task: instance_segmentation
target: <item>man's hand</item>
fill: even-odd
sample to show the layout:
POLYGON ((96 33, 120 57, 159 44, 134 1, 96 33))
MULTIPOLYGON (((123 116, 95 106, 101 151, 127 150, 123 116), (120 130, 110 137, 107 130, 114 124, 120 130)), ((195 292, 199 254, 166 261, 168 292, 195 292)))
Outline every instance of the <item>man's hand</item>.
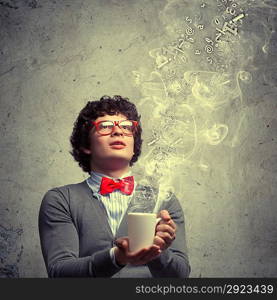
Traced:
POLYGON ((157 257, 161 252, 160 247, 156 245, 153 245, 135 252, 129 252, 129 240, 127 237, 123 237, 116 240, 115 243, 117 247, 115 249, 115 253, 114 251, 116 262, 120 265, 125 265, 129 263, 129 264, 136 265, 141 265, 146 264, 150 261, 157 257))
POLYGON ((141 265, 146 264, 150 261, 159 256, 162 250, 167 249, 172 243, 176 236, 177 226, 171 218, 167 210, 162 210, 158 215, 161 219, 159 223, 157 224, 156 229, 153 245, 149 247, 140 250, 136 252, 129 252, 129 241, 128 237, 118 238, 115 243, 117 247, 115 249, 115 254, 116 262, 120 265, 125 265, 129 263, 133 265, 141 265))
POLYGON ((173 220, 171 218, 167 210, 161 210, 158 216, 159 218, 160 216, 161 220, 156 227, 156 231, 154 241, 154 245, 155 245, 159 246, 161 250, 165 250, 166 249, 171 245, 174 240, 176 236, 176 233, 177 227, 173 220))

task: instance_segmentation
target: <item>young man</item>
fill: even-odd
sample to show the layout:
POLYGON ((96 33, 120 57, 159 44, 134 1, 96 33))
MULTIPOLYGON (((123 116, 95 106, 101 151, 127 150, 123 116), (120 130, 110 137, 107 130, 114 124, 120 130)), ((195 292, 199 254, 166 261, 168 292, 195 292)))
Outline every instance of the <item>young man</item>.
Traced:
POLYGON ((51 189, 45 195, 42 201, 39 216, 39 229, 42 251, 49 277, 189 277, 190 269, 187 255, 183 212, 179 202, 174 195, 165 201, 159 215, 161 219, 157 226, 152 246, 133 252, 129 252, 127 232, 127 214, 132 201, 140 191, 151 195, 151 188, 137 184, 131 174, 130 168, 140 155, 142 142, 140 119, 135 106, 126 98, 119 96, 110 97, 104 96, 98 101, 91 101, 82 109, 74 125, 73 132, 70 139, 72 147, 71 153, 82 169, 90 174, 89 178, 81 183, 68 185, 51 189))

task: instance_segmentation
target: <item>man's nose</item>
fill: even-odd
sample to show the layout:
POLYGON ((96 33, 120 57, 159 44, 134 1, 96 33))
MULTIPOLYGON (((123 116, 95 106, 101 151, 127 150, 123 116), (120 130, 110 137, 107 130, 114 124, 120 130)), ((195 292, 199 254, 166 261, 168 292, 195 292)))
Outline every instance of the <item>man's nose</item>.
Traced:
POLYGON ((113 133, 111 134, 116 135, 123 135, 123 131, 122 130, 117 123, 114 127, 113 133))

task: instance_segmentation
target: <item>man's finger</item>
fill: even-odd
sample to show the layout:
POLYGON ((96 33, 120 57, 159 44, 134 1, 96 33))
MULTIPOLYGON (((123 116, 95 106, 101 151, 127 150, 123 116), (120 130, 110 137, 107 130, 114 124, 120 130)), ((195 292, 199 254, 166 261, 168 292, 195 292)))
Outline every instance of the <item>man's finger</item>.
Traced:
POLYGON ((164 221, 169 221, 171 218, 169 212, 167 210, 163 210, 161 211, 160 211, 159 215, 162 219, 164 221))
POLYGON ((152 250, 148 253, 145 254, 141 259, 141 260, 144 264, 157 257, 161 252, 161 250, 159 249, 154 249, 152 250))
POLYGON ((175 231, 177 228, 177 224, 176 226, 175 222, 171 219, 166 223, 173 228, 175 231))
POLYGON ((148 255, 152 255, 158 251, 159 251, 160 247, 156 245, 153 245, 147 248, 144 248, 136 252, 130 253, 128 254, 128 258, 131 264, 138 265, 140 265, 144 263, 144 257, 148 255))
POLYGON ((156 235, 154 239, 154 244, 159 246, 161 250, 162 249, 163 250, 166 245, 165 241, 160 237, 156 235))
POLYGON ((139 258, 145 254, 146 253, 154 249, 159 249, 159 246, 155 245, 151 245, 150 247, 144 248, 141 249, 135 252, 129 252, 128 255, 131 259, 135 258, 139 258))
POLYGON ((172 228, 176 230, 177 229, 177 225, 175 223, 172 219, 168 211, 166 210, 162 210, 161 212, 160 210, 159 216, 161 217, 161 221, 157 224, 167 224, 171 226, 172 228))
POLYGON ((168 232, 172 237, 175 233, 175 231, 170 225, 166 224, 161 224, 156 227, 156 232, 160 231, 163 232, 168 232))
POLYGON ((177 229, 177 225, 176 224, 172 219, 166 220, 166 221, 162 219, 158 224, 158 225, 165 224, 169 225, 170 226, 175 230, 177 229))
POLYGON ((134 265, 138 265, 145 264, 152 259, 158 255, 161 251, 159 247, 155 245, 154 245, 149 248, 145 249, 146 251, 140 255, 133 258, 131 263, 134 265))
POLYGON ((167 232, 160 232, 162 231, 158 232, 157 231, 156 236, 157 236, 161 238, 165 241, 166 244, 171 244, 174 238, 167 232))

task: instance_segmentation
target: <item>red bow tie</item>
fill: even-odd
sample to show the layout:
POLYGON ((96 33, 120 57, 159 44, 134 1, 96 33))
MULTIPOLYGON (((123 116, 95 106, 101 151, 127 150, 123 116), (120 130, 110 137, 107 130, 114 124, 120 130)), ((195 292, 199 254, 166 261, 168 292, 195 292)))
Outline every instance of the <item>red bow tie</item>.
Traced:
POLYGON ((129 195, 133 192, 134 186, 134 178, 133 176, 129 176, 122 179, 121 179, 117 182, 112 179, 106 177, 102 177, 102 179, 100 189, 100 193, 101 195, 105 195, 112 192, 117 189, 118 189, 125 194, 129 195))

